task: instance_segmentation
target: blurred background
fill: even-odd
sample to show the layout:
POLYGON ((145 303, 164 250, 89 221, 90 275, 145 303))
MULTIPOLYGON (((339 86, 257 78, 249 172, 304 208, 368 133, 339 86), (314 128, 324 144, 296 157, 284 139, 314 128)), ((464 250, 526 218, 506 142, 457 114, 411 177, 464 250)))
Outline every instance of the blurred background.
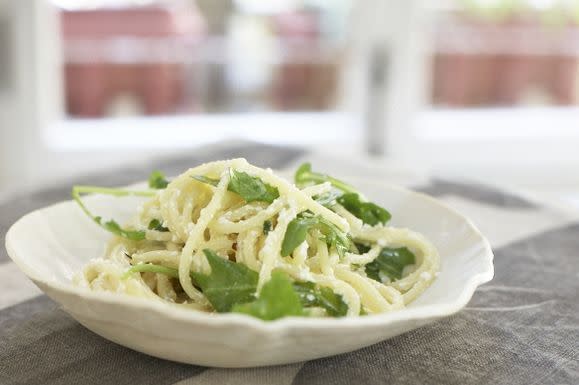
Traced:
POLYGON ((153 158, 185 153, 201 145, 218 141, 250 140, 368 158, 372 161, 445 176, 464 177, 493 185, 530 190, 544 197, 579 207, 579 0, 450 0, 433 2, 414 0, 49 0, 0 0, 0 192, 57 183, 72 177, 153 158))

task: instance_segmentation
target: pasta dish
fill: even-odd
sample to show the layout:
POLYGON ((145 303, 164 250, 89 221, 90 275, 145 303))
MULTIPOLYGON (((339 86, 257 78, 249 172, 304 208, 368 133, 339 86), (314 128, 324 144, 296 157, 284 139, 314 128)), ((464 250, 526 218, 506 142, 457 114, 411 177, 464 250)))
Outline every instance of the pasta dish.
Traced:
POLYGON ((253 166, 242 158, 208 163, 192 168, 170 181, 158 171, 151 174, 148 190, 113 189, 89 186, 74 186, 72 194, 82 210, 98 225, 113 234, 103 257, 91 260, 73 279, 74 284, 98 291, 117 292, 208 312, 236 312, 267 320, 290 316, 339 317, 381 313, 401 309, 419 296, 435 280, 439 267, 439 256, 435 247, 422 235, 409 229, 388 226, 391 216, 387 210, 370 201, 352 186, 330 176, 312 171, 310 163, 299 166, 293 184, 266 169, 253 166), (104 194, 116 196, 139 196, 147 198, 128 223, 119 224, 113 219, 105 219, 92 213, 82 199, 85 194, 104 194))

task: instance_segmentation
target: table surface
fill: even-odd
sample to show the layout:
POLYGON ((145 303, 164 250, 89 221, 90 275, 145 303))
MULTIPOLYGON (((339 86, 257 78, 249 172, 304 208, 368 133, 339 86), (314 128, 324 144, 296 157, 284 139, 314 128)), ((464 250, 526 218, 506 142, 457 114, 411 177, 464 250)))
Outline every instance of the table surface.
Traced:
POLYGON ((87 183, 115 186, 145 179, 151 169, 160 169, 169 174, 178 174, 184 169, 204 161, 242 156, 257 165, 277 168, 292 167, 306 159, 313 162, 316 168, 337 175, 373 176, 429 193, 470 217, 490 240, 495 253, 495 279, 479 288, 466 308, 457 314, 421 328, 358 351, 313 361, 276 367, 245 369, 218 369, 174 363, 145 355, 107 341, 82 327, 24 277, 10 260, 4 249, 0 251, 0 384, 349 384, 579 384, 579 220, 577 215, 546 206, 509 193, 471 183, 432 178, 375 165, 369 161, 349 159, 292 149, 245 142, 236 144, 219 144, 197 149, 190 157, 160 161, 75 180, 68 184, 15 196, 0 203, 0 234, 5 234, 11 224, 27 212, 68 198, 71 183, 87 183))

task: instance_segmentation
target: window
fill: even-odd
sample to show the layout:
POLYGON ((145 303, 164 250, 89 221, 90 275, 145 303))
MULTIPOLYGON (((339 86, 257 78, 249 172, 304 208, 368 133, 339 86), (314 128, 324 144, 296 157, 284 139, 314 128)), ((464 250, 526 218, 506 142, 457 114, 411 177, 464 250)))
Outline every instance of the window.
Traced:
MULTIPOLYGON (((36 35, 22 38, 16 46, 37 49, 39 61, 60 49, 62 81, 49 65, 33 63, 39 72, 32 83, 34 99, 52 102, 39 103, 58 112, 58 89, 64 90, 62 120, 34 119, 40 132, 36 141, 55 161, 36 162, 65 168, 73 157, 81 165, 75 172, 166 153, 225 138, 244 138, 283 144, 318 146, 347 142, 350 151, 380 153, 410 166, 463 175, 485 175, 506 180, 524 170, 572 169, 579 165, 576 149, 579 144, 579 114, 576 40, 579 33, 571 1, 458 0, 439 2, 410 1, 292 0, 261 1, 249 0, 145 0, 50 0, 60 12, 59 28, 41 22, 47 13, 35 10, 36 35)), ((13 68, 21 72, 26 59, 13 68)), ((22 102, 22 110, 31 110, 22 102)))

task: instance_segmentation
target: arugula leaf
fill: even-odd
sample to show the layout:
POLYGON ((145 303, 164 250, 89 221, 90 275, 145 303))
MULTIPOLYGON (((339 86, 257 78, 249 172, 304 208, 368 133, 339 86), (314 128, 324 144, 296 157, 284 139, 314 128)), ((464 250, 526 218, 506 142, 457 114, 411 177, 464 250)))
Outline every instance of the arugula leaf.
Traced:
MULTIPOLYGON (((297 316, 306 315, 303 310, 304 307, 323 307, 329 316, 338 317, 346 315, 348 308, 340 295, 334 293, 330 288, 318 286, 311 282, 292 282, 285 273, 275 270, 272 274, 272 278, 264 285, 258 299, 253 295, 241 297, 240 302, 231 301, 231 311, 248 314, 266 320, 270 320, 293 315, 297 316)), ((133 273, 141 273, 146 272, 164 274, 172 278, 179 279, 178 269, 150 263, 140 263, 129 268, 121 278, 126 279, 133 273)), ((194 285, 199 288, 207 295, 207 289, 203 288, 198 279, 204 280, 206 276, 202 274, 191 272, 194 285)), ((223 265, 231 264, 238 265, 215 255, 209 249, 211 259, 217 258, 222 261, 213 260, 221 271, 223 265)), ((255 292, 257 286, 256 281, 252 281, 249 285, 251 289, 251 293, 255 292)), ((208 298, 217 311, 216 303, 221 303, 221 300, 217 300, 208 298)), ((213 264, 211 269, 216 269, 213 264)), ((225 270, 229 269, 228 265, 225 270)))
POLYGON ((310 184, 317 184, 325 182, 329 182, 336 188, 342 191, 345 194, 330 193, 314 198, 319 203, 327 207, 331 206, 335 200, 350 212, 364 222, 372 226, 380 223, 385 224, 390 220, 391 216, 389 212, 383 208, 371 202, 362 201, 360 198, 360 193, 353 187, 344 182, 325 174, 318 173, 311 171, 311 163, 303 163, 297 170, 294 178, 297 185, 301 187, 310 184))
POLYGON ((192 272, 192 275, 208 300, 217 312, 229 312, 234 305, 250 302, 255 299, 255 294, 257 289, 258 277, 258 273, 239 263, 232 262, 227 259, 219 257, 216 253, 209 249, 204 249, 203 251, 211 268, 211 273, 208 275, 200 273, 192 272))
POLYGON ((266 235, 272 230, 272 224, 271 220, 265 220, 263 224, 263 234, 266 235))
POLYGON ((342 194, 341 192, 333 190, 327 193, 313 197, 316 202, 328 208, 330 208, 336 203, 338 196, 339 198, 342 194))
POLYGON ((161 222, 157 219, 152 219, 154 220, 151 220, 148 226, 149 231, 150 230, 153 230, 161 232, 168 232, 169 230, 168 228, 163 226, 161 222))
POLYGON ((97 224, 106 230, 116 235, 132 240, 141 240, 145 239, 145 231, 130 230, 124 229, 114 220, 103 222, 102 217, 93 215, 84 204, 81 198, 81 194, 94 193, 114 196, 118 197, 131 196, 135 196, 150 197, 155 195, 156 191, 140 191, 89 186, 74 186, 71 193, 72 197, 84 213, 89 217, 97 224))
POLYGON ((150 189, 151 188, 158 189, 164 189, 168 186, 169 182, 161 171, 153 171, 150 175, 148 180, 150 189))
POLYGON ((353 187, 344 182, 325 174, 314 172, 312 171, 310 163, 303 163, 297 170, 294 176, 295 183, 300 187, 302 187, 308 184, 318 184, 326 182, 330 182, 333 186, 346 193, 351 192, 357 192, 357 190, 353 187))
POLYGON ((316 228, 322 233, 324 241, 330 248, 334 247, 339 255, 343 256, 350 246, 350 242, 347 234, 342 231, 332 223, 320 216, 307 216, 307 213, 302 213, 289 223, 282 242, 281 253, 282 256, 287 256, 306 239, 307 232, 312 228, 316 228))
POLYGON ((108 231, 118 236, 132 240, 139 241, 145 239, 146 235, 145 231, 135 230, 131 230, 123 229, 116 221, 112 220, 103 223, 102 218, 99 216, 92 218, 95 222, 108 231))
MULTIPOLYGON (((158 273, 166 275, 172 278, 179 279, 179 274, 178 269, 173 268, 161 265, 154 264, 150 263, 138 263, 140 264, 134 265, 125 272, 121 277, 121 279, 125 279, 129 277, 132 273, 139 272, 139 273, 144 272, 158 273)), ((193 281, 193 283, 198 289, 199 287, 195 281, 194 273, 192 272, 190 275, 193 281)), ((128 254, 125 255, 130 258, 128 254)))
MULTIPOLYGON (((230 168, 230 181, 228 185, 228 190, 236 193, 242 197, 246 202, 261 201, 271 203, 279 197, 279 191, 274 187, 263 182, 260 178, 251 176, 244 172, 239 172, 230 168)), ((200 175, 196 176, 192 176, 192 178, 203 183, 209 184, 213 186, 218 186, 219 180, 200 175)))
POLYGON ((216 187, 218 184, 220 180, 218 179, 211 178, 201 175, 194 175, 196 176, 192 176, 192 178, 200 182, 204 183, 209 184, 216 187))
POLYGON ((383 208, 371 202, 365 202, 360 200, 360 196, 356 193, 347 193, 337 198, 337 202, 347 210, 365 223, 375 227, 378 223, 385 224, 390 220, 391 214, 383 208))
POLYGON ((261 201, 271 203, 280 196, 277 188, 263 182, 260 178, 251 176, 244 172, 239 172, 230 168, 230 181, 228 187, 229 191, 239 194, 246 202, 261 201))
POLYGON ((350 247, 350 240, 345 232, 341 231, 338 227, 324 218, 318 215, 318 222, 317 226, 323 235, 326 243, 330 248, 334 247, 339 256, 343 257, 346 251, 348 251, 350 247))
POLYGON ((355 246, 357 250, 360 254, 364 254, 368 252, 371 248, 371 247, 365 244, 357 243, 356 241, 355 246))
POLYGON ((308 229, 312 226, 318 223, 320 221, 315 217, 302 217, 298 216, 289 223, 285 233, 281 248, 281 255, 285 257, 292 253, 296 247, 298 247, 301 243, 305 241, 308 229))
POLYGON ((346 316, 348 310, 348 306, 343 300, 342 296, 335 293, 328 287, 319 286, 312 282, 296 282, 293 283, 294 290, 299 294, 301 302, 304 307, 320 307, 324 308, 329 316, 336 317, 346 316))
POLYGON ((402 274, 405 267, 415 263, 415 256, 407 247, 403 247, 399 248, 383 248, 376 259, 370 263, 366 264, 365 269, 367 276, 382 283, 381 274, 389 277, 393 281, 402 278, 402 274))
POLYGON ((265 320, 273 320, 288 316, 303 316, 304 313, 300 298, 292 286, 292 282, 289 278, 286 273, 274 270, 269 281, 264 284, 258 298, 251 302, 243 304, 236 304, 233 308, 233 312, 241 313, 249 315, 265 320))

